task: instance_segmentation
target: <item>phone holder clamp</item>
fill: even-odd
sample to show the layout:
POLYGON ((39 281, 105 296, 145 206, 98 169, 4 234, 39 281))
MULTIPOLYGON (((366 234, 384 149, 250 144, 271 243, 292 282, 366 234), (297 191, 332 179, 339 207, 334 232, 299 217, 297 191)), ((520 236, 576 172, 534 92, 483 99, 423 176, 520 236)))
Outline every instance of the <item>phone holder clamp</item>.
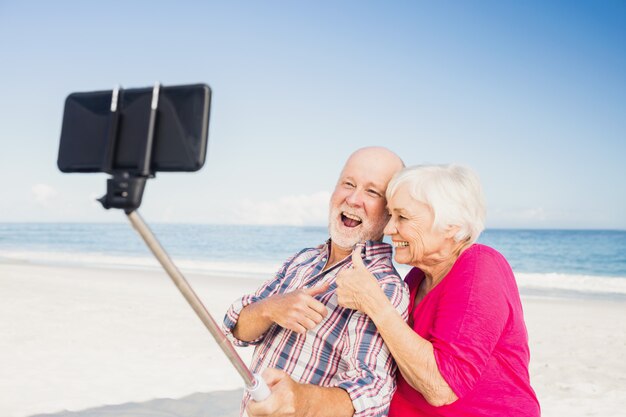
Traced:
POLYGON ((110 126, 108 141, 105 157, 106 172, 114 176, 107 180, 107 193, 102 197, 98 199, 105 209, 116 208, 124 210, 127 214, 137 209, 141 204, 143 193, 145 188, 146 180, 155 176, 151 169, 151 163, 154 144, 155 129, 158 110, 160 83, 156 83, 153 89, 148 130, 146 143, 139 166, 138 172, 125 171, 121 173, 113 171, 113 161, 118 139, 118 129, 121 117, 119 106, 119 98, 123 91, 118 85, 112 91, 110 126))

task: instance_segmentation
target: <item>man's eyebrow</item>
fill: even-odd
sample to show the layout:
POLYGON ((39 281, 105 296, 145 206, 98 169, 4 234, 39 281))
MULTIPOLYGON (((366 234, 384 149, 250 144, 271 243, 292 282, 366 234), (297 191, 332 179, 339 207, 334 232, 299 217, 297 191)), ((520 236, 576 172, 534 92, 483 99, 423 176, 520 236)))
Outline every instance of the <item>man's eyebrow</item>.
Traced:
POLYGON ((370 182, 366 184, 366 188, 372 188, 379 192, 381 192, 383 195, 385 192, 385 187, 382 186, 373 182, 370 182))
MULTIPOLYGON (((385 194, 386 188, 380 184, 377 184, 373 182, 369 182, 365 184, 364 188, 369 189, 371 188, 375 190, 383 195, 385 194)), ((341 177, 340 181, 350 181, 356 183, 357 181, 352 176, 348 175, 349 176, 341 177)))

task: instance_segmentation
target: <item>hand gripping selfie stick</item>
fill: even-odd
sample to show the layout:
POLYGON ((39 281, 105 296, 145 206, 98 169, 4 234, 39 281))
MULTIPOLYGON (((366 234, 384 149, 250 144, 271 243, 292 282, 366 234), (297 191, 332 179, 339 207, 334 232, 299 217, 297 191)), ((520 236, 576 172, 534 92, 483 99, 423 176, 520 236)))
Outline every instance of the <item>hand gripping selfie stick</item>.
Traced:
MULTIPOLYGON (((146 180, 155 176, 150 172, 151 159, 154 143, 154 137, 158 106, 160 84, 156 84, 153 88, 150 112, 148 134, 145 149, 142 155, 141 168, 139 174, 130 174, 129 172, 115 173, 113 178, 107 180, 107 194, 99 200, 106 209, 114 208, 123 209, 133 227, 139 234, 170 277, 176 286, 211 334, 231 363, 243 379, 247 390, 255 401, 261 401, 269 397, 270 391, 264 380, 258 375, 253 374, 243 361, 187 281, 172 261, 151 230, 136 210, 140 206, 146 180)), ((107 157, 111 165, 117 140, 119 120, 118 104, 119 88, 115 88, 112 95, 111 112, 111 128, 108 142, 107 157)))

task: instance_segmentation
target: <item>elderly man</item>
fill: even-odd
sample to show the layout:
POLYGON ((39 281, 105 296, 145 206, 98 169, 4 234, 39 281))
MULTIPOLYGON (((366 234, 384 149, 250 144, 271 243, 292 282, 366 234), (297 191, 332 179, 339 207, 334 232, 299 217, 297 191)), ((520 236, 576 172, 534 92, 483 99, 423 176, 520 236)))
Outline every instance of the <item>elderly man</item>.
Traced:
POLYGON ((369 147, 355 151, 347 160, 330 200, 329 230, 331 239, 320 246, 302 250, 288 260, 275 275, 253 294, 242 297, 231 306, 224 319, 224 329, 234 343, 239 346, 256 345, 251 368, 256 373, 260 372, 272 391, 271 397, 261 402, 252 401, 247 394, 242 402, 242 413, 246 408, 250 416, 273 415, 316 416, 386 416, 390 399, 395 389, 395 365, 372 321, 360 312, 340 307, 337 303, 335 278, 338 272, 352 265, 351 254, 356 244, 363 242, 361 253, 365 267, 375 275, 387 296, 405 318, 408 306, 408 291, 392 265, 392 248, 381 241, 388 218, 385 195, 387 185, 393 175, 403 167, 401 159, 387 148, 369 147))

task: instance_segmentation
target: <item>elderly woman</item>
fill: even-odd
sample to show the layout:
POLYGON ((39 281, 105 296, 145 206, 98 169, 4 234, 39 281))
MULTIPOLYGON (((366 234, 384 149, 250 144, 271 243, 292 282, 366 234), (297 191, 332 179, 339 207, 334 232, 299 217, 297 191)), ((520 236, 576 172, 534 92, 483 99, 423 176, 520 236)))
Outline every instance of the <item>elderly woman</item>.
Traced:
POLYGON ((353 256, 353 269, 345 270, 337 279, 338 304, 364 312, 373 320, 395 359, 399 370, 397 390, 390 404, 389 416, 540 416, 539 405, 529 381, 529 354, 528 341, 518 289, 511 269, 504 257, 492 248, 474 243, 483 229, 485 211, 481 187, 475 174, 467 168, 450 166, 419 166, 405 169, 397 174, 388 186, 387 193, 388 207, 391 217, 384 232, 392 238, 397 262, 414 266, 405 279, 410 289, 411 301, 408 325, 404 322, 363 264, 356 250, 353 256))

